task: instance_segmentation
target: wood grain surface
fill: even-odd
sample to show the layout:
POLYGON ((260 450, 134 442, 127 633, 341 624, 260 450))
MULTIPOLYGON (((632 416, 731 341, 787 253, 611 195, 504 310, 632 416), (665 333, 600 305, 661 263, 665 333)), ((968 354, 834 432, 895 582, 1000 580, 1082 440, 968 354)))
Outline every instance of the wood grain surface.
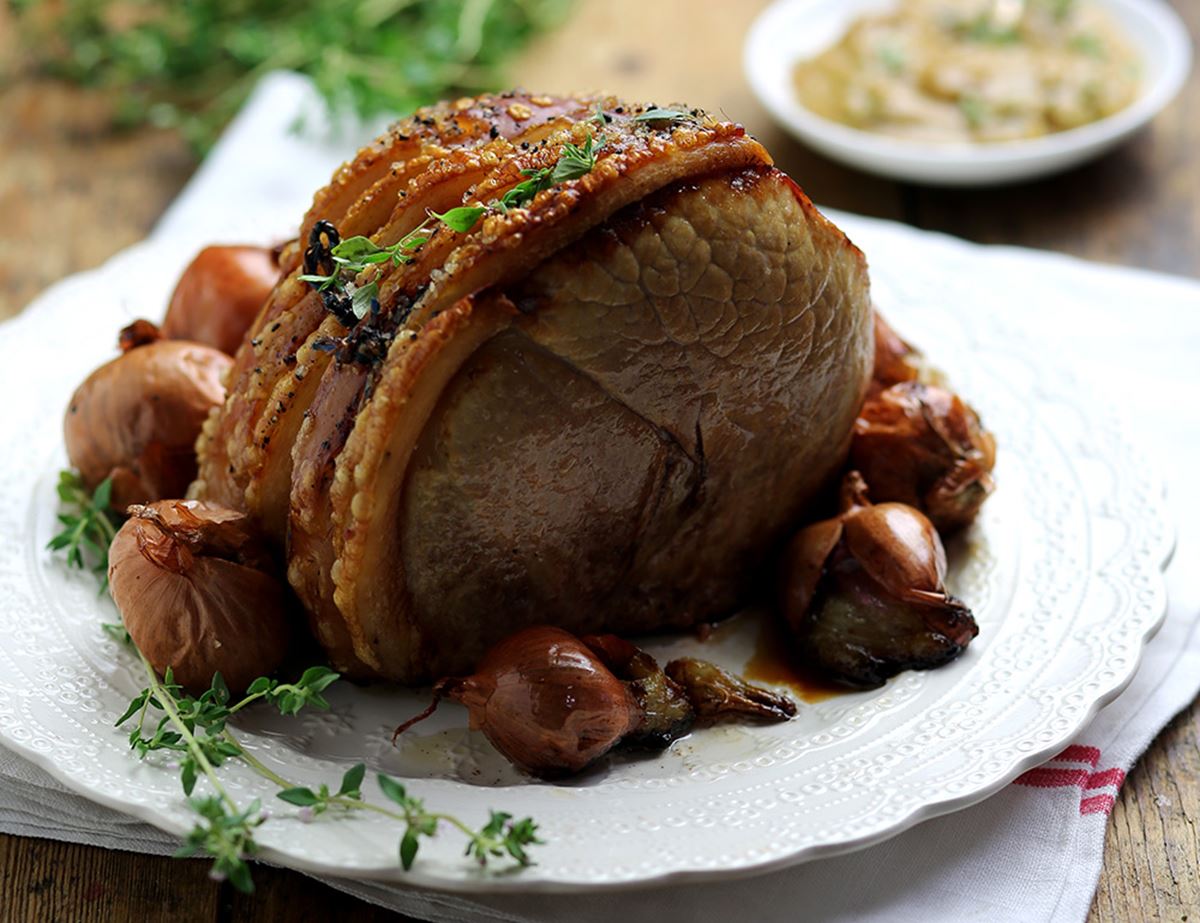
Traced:
MULTIPOLYGON (((992 191, 942 191, 892 183, 849 171, 801 148, 772 125, 742 79, 740 61, 743 31, 766 0, 580 0, 576 14, 560 32, 536 42, 513 68, 514 83, 545 90, 601 88, 662 104, 679 100, 720 110, 744 123, 819 203, 991 242, 1034 246, 1200 278, 1200 75, 1194 72, 1181 98, 1144 133, 1099 162, 1044 181, 992 191)), ((115 136, 105 130, 102 99, 43 81, 17 80, 0 86, 0 316, 16 314, 38 291, 67 274, 91 267, 144 235, 195 168, 184 144, 169 133, 148 131, 115 136)), ((330 890, 299 873, 257 868, 258 893, 250 900, 208 879, 204 863, 175 861, 53 842, 0 837, 0 916, 1 920, 143 921, 404 920, 330 890)), ((1200 745, 1195 705, 1168 726, 1126 781, 1110 821, 1102 874, 1090 923, 1124 923, 1136 920, 1186 921, 1200 911, 1200 745)), ((1175 0, 1194 37, 1200 35, 1200 0, 1175 0)), ((0 3, 0 62, 10 32, 0 3)))

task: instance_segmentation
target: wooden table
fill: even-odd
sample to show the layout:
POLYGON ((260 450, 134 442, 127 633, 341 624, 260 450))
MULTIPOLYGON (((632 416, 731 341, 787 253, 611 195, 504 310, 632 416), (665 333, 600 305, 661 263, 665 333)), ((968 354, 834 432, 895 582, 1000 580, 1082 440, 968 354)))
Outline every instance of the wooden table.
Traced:
MULTIPOLYGON (((583 0, 566 28, 531 47, 513 69, 515 81, 532 88, 565 89, 597 87, 661 104, 680 99, 724 112, 744 122, 819 203, 989 242, 1027 245, 1200 278, 1200 71, 1194 73, 1182 97, 1143 134, 1100 162, 1046 181, 992 191, 942 191, 879 180, 848 171, 799 147, 773 126, 744 83, 739 63, 741 36, 764 1, 672 0, 583 0)), ((68 273, 86 269, 144 235, 195 167, 183 143, 168 133, 149 130, 122 136, 107 134, 94 100, 77 91, 42 83, 19 82, 0 91, 0 316, 14 315, 38 291, 68 273)), ((209 880, 204 863, 167 860, 44 841, 0 837, 0 916, 7 920, 291 921, 402 919, 346 897, 297 873, 257 868, 258 894, 251 900, 209 880)), ((1195 704, 1165 730, 1127 780, 1111 819, 1103 871, 1091 921, 1185 920, 1200 907, 1200 760, 1195 704)), ((1194 36, 1200 35, 1200 1, 1175 0, 1194 36)), ((7 30, 0 4, 0 45, 7 30)), ((155 315, 163 306, 146 305, 146 314, 155 315)))

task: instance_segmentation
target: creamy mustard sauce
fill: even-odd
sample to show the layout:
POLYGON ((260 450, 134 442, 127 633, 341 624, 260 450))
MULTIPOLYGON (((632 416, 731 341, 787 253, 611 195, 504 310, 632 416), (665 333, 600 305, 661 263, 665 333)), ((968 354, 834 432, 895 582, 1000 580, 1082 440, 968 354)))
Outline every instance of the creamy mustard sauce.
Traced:
POLYGON ((802 104, 828 119, 873 132, 925 142, 992 142, 1032 138, 1081 126, 1122 110, 1138 96, 1140 62, 1109 15, 1084 0, 901 0, 891 11, 858 18, 839 42, 813 59, 799 62, 794 72, 795 86, 802 104))

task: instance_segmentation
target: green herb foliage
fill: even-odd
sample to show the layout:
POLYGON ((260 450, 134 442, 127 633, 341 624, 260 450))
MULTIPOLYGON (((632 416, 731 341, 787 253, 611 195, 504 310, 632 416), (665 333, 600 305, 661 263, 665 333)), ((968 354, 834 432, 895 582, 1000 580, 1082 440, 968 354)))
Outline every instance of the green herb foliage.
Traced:
POLYGON ((644 111, 634 116, 634 122, 657 123, 668 123, 684 121, 697 121, 696 116, 689 112, 681 110, 661 108, 653 108, 644 111))
POLYGON ((878 55, 880 61, 888 72, 893 75, 898 75, 904 72, 907 64, 907 59, 903 50, 895 45, 887 44, 879 48, 878 55))
POLYGON ((265 821, 258 798, 243 811, 230 811, 219 796, 189 798, 189 804, 202 820, 188 833, 183 845, 173 854, 177 858, 205 855, 213 859, 211 877, 218 880, 228 880, 242 893, 253 893, 254 887, 247 859, 258 850, 253 837, 253 830, 265 821))
POLYGON ((382 793, 400 807, 399 811, 365 801, 361 790, 367 770, 361 762, 345 772, 336 790, 323 784, 315 790, 291 783, 248 752, 227 727, 231 716, 257 702, 270 703, 283 715, 295 715, 304 708, 329 709, 323 693, 340 675, 323 666, 309 668, 292 684, 262 676, 251 683, 243 697, 234 703, 221 674, 215 674, 210 688, 198 696, 188 695, 174 680, 170 670, 160 679, 145 657, 141 657, 149 684, 132 700, 115 725, 134 723, 129 735, 130 747, 142 758, 160 750, 179 753, 180 783, 199 819, 176 856, 206 855, 213 859, 212 875, 246 892, 254 890, 247 860, 255 853, 254 829, 267 820, 258 801, 241 809, 223 787, 215 770, 229 760, 238 760, 280 788, 277 798, 302 810, 306 819, 327 812, 371 811, 405 824, 398 851, 403 869, 409 869, 415 860, 421 838, 435 835, 440 824, 447 823, 468 837, 466 853, 482 865, 506 855, 521 866, 531 863, 525 847, 540 843, 531 817, 514 822, 509 814, 492 811, 487 823, 475 830, 452 815, 428 812, 421 800, 410 796, 399 782, 383 774, 377 777, 382 793), (200 778, 206 778, 213 793, 201 797, 194 794, 200 778))
POLYGON ((1099 37, 1090 33, 1080 33, 1070 38, 1069 47, 1073 50, 1095 58, 1103 58, 1108 55, 1104 44, 1099 37))
MULTIPOLYGON (((437 216, 431 213, 422 224, 407 234, 393 246, 381 247, 365 236, 355 236, 341 241, 330 250, 335 266, 334 271, 328 275, 302 274, 299 279, 317 287, 319 291, 348 287, 349 281, 371 265, 388 262, 396 266, 412 262, 414 253, 429 240, 436 223, 437 216)), ((378 294, 377 284, 373 282, 354 289, 352 304, 355 314, 361 319, 370 307, 370 301, 376 299, 378 294)))
POLYGON ((456 827, 469 838, 464 855, 471 856, 482 866, 486 866, 490 858, 509 856, 523 866, 531 864, 524 847, 543 842, 536 837, 537 826, 530 817, 514 822, 510 814, 492 811, 487 824, 475 831, 449 815, 426 812, 423 801, 407 794, 403 785, 381 772, 376 779, 380 789, 389 799, 401 807, 407 826, 399 847, 401 863, 406 870, 411 867, 419 846, 419 837, 435 835, 439 822, 444 821, 456 827))
POLYGON ((110 506, 112 484, 110 478, 103 481, 89 494, 81 478, 75 471, 64 470, 60 472, 57 488, 60 507, 57 517, 63 529, 50 540, 47 547, 51 550, 64 552, 68 565, 81 569, 90 569, 101 577, 101 593, 107 585, 107 571, 108 549, 116 533, 117 519, 110 506))
POLYGON ((598 152, 603 145, 603 139, 597 140, 589 132, 583 145, 564 143, 554 166, 522 171, 523 180, 487 205, 463 206, 453 208, 444 213, 430 211, 424 221, 394 245, 381 246, 364 236, 356 236, 341 241, 330 250, 335 266, 329 275, 303 274, 298 277, 321 291, 337 288, 352 292, 352 309, 359 319, 363 318, 378 295, 378 283, 372 282, 353 288, 353 278, 372 265, 389 262, 396 266, 412 262, 416 251, 427 242, 439 223, 458 233, 470 232, 488 212, 508 213, 510 209, 527 206, 538 193, 559 184, 585 176, 595 168, 598 152))
MULTIPOLYGON (((330 706, 323 693, 341 676, 326 666, 311 666, 290 684, 265 676, 255 679, 236 702, 220 673, 214 674, 210 687, 197 697, 187 694, 168 668, 162 679, 136 646, 122 623, 101 623, 106 635, 136 650, 148 682, 114 723, 118 727, 133 723, 127 740, 140 759, 161 751, 177 754, 181 788, 199 819, 175 856, 205 855, 213 859, 212 876, 248 893, 254 889, 248 859, 257 851, 253 831, 267 819, 257 799, 242 809, 227 792, 215 770, 230 760, 237 760, 280 788, 277 797, 314 815, 333 809, 344 811, 365 810, 382 814, 406 825, 398 847, 402 866, 409 870, 417 855, 420 836, 433 836, 443 821, 468 837, 467 853, 483 866, 492 858, 508 856, 522 866, 530 863, 525 847, 539 842, 531 817, 514 822, 508 813, 492 812, 487 823, 475 830, 452 815, 426 812, 422 801, 408 795, 401 783, 381 774, 378 779, 382 793, 402 808, 401 812, 364 801, 361 790, 367 768, 361 762, 345 772, 336 793, 324 784, 315 791, 288 781, 248 752, 227 727, 232 716, 257 702, 272 705, 283 716, 294 716, 306 708, 328 710, 330 706), (201 778, 207 779, 211 793, 201 796, 194 795, 201 778)), ((89 494, 77 473, 62 471, 58 487, 63 530, 49 542, 50 549, 66 552, 68 564, 81 568, 91 566, 102 580, 116 524, 109 508, 111 482, 105 481, 89 494)), ((360 243, 367 238, 350 238, 344 259, 373 259, 377 251, 360 243)), ((580 158, 591 152, 590 138, 586 150, 577 151, 580 158)))
POLYGON ((180 127, 200 150, 207 146, 245 99, 256 80, 270 70, 284 68, 309 74, 331 110, 365 116, 409 112, 418 106, 460 92, 476 92, 503 84, 502 64, 533 35, 560 22, 571 0, 309 0, 303 3, 280 3, 273 0, 158 2, 154 0, 75 0, 59 5, 26 0, 8 0, 23 34, 21 43, 33 67, 73 82, 109 91, 115 99, 117 120, 124 124, 147 123, 180 127))

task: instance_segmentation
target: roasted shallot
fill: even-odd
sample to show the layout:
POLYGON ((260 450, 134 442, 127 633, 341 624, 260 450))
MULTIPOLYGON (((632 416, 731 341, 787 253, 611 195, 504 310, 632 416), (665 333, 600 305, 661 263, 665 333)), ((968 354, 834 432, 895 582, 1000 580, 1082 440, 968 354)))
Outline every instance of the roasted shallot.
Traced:
POLYGON ((923 511, 942 534, 964 527, 974 520, 981 506, 994 489, 995 438, 983 428, 976 412, 956 395, 943 388, 911 381, 891 386, 865 401, 855 425, 850 464, 862 474, 874 500, 905 503, 923 511))
POLYGON ((777 721, 793 717, 796 708, 789 698, 752 685, 711 664, 687 658, 670 662, 664 671, 647 652, 612 634, 578 638, 559 628, 540 626, 522 630, 491 647, 472 676, 442 679, 434 687, 434 699, 428 708, 396 729, 396 737, 431 714, 442 697, 467 706, 471 728, 479 729, 510 762, 535 775, 551 778, 579 771, 618 745, 643 749, 662 749, 697 725, 731 718, 777 721))
POLYGON ((517 766, 537 776, 550 777, 578 771, 609 750, 638 725, 642 717, 631 693, 583 642, 564 630, 540 625, 507 637, 488 651, 472 676, 442 679, 434 686, 434 702, 425 712, 396 729, 397 736, 433 711, 439 698, 448 698, 467 707, 471 728, 482 730, 496 749, 517 766))
POLYGON ((874 353, 872 376, 869 391, 869 397, 895 384, 917 380, 925 368, 921 355, 916 349, 900 337, 877 309, 873 313, 874 353))
POLYGON ((130 504, 183 496, 198 470, 194 446, 204 420, 224 399, 223 377, 231 364, 231 359, 213 348, 194 343, 158 339, 152 324, 138 320, 121 332, 123 354, 95 370, 73 394, 64 419, 64 435, 68 457, 90 490, 108 477, 112 478, 112 505, 119 510, 130 504))
POLYGON ((784 552, 782 608, 800 660, 830 678, 850 686, 875 687, 904 669, 932 669, 956 657, 979 632, 969 608, 945 591, 946 559, 943 545, 931 522, 918 509, 898 503, 870 503, 861 475, 852 471, 843 484, 842 511, 838 516, 809 526, 798 533, 784 552))
POLYGON ((181 276, 173 293, 163 324, 163 334, 169 338, 199 342, 232 356, 237 351, 259 310, 264 304, 281 274, 275 252, 269 248, 254 246, 214 246, 202 249, 181 276))
POLYGON ((109 579, 112 595, 132 640, 161 676, 170 667, 175 681, 192 693, 209 688, 213 675, 219 671, 231 691, 240 692, 259 675, 269 674, 282 663, 289 641, 285 586, 272 573, 272 559, 243 514, 199 501, 169 500, 129 507, 129 519, 116 534, 109 551, 109 579))

